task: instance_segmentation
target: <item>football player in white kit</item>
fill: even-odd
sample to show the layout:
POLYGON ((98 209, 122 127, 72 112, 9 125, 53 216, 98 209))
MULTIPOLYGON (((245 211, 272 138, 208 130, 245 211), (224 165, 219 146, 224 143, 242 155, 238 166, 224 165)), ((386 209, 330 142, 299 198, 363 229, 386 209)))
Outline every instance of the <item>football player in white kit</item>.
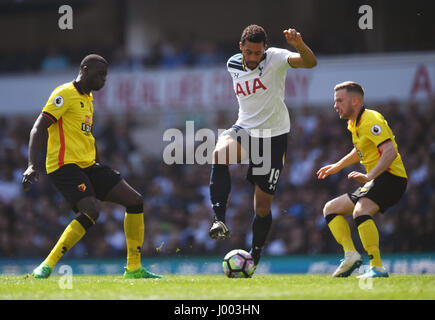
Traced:
POLYGON ((272 218, 270 209, 278 180, 284 164, 287 146, 287 136, 290 130, 290 120, 288 111, 284 101, 285 80, 288 68, 313 68, 317 63, 315 56, 311 50, 304 42, 300 33, 293 29, 284 30, 283 33, 288 43, 294 47, 298 52, 273 47, 267 48, 267 35, 263 28, 257 25, 250 25, 244 29, 239 43, 241 52, 231 57, 226 64, 233 81, 234 90, 239 104, 238 120, 232 127, 220 135, 214 150, 210 181, 210 193, 212 206, 215 216, 209 231, 210 237, 214 239, 226 239, 230 233, 225 221, 226 206, 231 187, 231 180, 228 166, 248 159, 249 163, 247 178, 254 186, 254 209, 255 213, 252 226, 253 235, 251 252, 256 266, 259 262, 262 249, 271 226, 272 218), (257 173, 266 161, 260 164, 252 160, 254 154, 262 156, 269 164, 266 172, 257 173))

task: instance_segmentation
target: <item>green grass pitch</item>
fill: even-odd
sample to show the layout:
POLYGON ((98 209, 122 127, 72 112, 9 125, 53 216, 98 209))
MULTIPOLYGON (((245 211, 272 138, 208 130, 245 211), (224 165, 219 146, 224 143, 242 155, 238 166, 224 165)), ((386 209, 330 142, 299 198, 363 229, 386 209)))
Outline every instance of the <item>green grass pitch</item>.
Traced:
POLYGON ((397 299, 406 300, 435 300, 435 275, 392 275, 388 278, 380 278, 362 281, 358 280, 354 275, 348 278, 333 278, 329 275, 268 275, 260 274, 248 279, 229 279, 222 275, 166 275, 164 279, 141 279, 131 280, 123 279, 121 275, 103 275, 99 276, 85 275, 74 275, 71 282, 66 282, 64 276, 58 275, 52 276, 48 279, 36 279, 23 275, 0 275, 0 300, 139 300, 273 300, 393 300, 397 299))

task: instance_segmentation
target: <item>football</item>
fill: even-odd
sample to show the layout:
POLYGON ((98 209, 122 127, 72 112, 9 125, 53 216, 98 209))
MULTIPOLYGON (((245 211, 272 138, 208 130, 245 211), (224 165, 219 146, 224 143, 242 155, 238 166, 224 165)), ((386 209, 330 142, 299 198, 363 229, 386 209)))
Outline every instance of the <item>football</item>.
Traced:
POLYGON ((241 249, 235 249, 226 254, 223 261, 223 270, 227 277, 232 278, 250 278, 255 270, 253 257, 246 251, 241 249))

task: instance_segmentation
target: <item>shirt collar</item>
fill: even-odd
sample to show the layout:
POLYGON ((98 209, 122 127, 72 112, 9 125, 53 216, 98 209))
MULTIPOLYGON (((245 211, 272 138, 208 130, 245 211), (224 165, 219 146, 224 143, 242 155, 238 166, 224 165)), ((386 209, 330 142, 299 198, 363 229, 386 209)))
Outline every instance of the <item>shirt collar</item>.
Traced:
POLYGON ((84 95, 92 98, 92 92, 91 92, 88 94, 84 93, 77 85, 77 83, 74 79, 73 82, 72 82, 74 86, 80 95, 84 95))
POLYGON ((247 71, 248 69, 252 71, 258 68, 261 62, 265 60, 267 56, 267 53, 265 52, 262 57, 256 68, 252 70, 248 68, 246 64, 245 65, 245 61, 243 55, 242 56, 242 66, 244 71, 247 71))
POLYGON ((358 126, 360 121, 363 114, 366 109, 365 106, 362 106, 361 110, 359 112, 355 122, 348 120, 348 128, 351 132, 355 133, 357 129, 357 125, 358 126))
POLYGON ((358 126, 358 125, 363 113, 364 113, 365 109, 366 109, 365 106, 362 106, 362 107, 358 115, 356 120, 355 127, 358 126))
POLYGON ((73 82, 72 82, 75 88, 78 92, 79 94, 84 95, 84 93, 77 85, 76 81, 74 79, 73 82))

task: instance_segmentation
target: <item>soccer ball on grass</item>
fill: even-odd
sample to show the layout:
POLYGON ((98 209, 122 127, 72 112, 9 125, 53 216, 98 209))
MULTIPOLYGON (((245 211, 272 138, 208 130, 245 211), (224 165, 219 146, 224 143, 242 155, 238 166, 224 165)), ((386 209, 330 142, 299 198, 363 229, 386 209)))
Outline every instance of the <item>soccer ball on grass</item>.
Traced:
POLYGON ((253 257, 246 251, 241 249, 235 249, 226 254, 222 264, 224 273, 230 278, 250 278, 255 270, 253 257))

